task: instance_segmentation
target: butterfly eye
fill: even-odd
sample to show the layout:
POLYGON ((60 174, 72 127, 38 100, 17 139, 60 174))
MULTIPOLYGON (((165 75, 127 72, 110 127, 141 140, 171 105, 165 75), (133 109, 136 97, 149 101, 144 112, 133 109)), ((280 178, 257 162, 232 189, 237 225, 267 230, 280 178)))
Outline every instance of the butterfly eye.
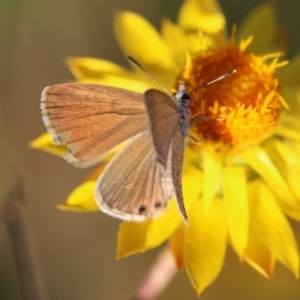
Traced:
POLYGON ((187 103, 189 100, 189 95, 185 93, 184 93, 181 98, 181 102, 183 103, 187 103))

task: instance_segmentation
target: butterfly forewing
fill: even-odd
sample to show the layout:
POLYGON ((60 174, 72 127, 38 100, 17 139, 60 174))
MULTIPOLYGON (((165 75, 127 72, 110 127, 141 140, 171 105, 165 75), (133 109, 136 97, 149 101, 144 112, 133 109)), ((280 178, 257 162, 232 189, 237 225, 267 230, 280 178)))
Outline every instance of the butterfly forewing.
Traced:
MULTIPOLYGON (((131 139, 128 143, 112 160, 98 180, 96 185, 95 196, 101 210, 115 217, 129 221, 143 221, 148 218, 157 216, 164 210, 170 197, 174 194, 171 176, 171 171, 162 167, 157 161, 157 155, 155 149, 152 144, 150 132, 146 131, 131 139)), ((171 162, 167 165, 171 168, 171 162)))
POLYGON ((172 138, 174 134, 174 128, 176 128, 181 119, 181 113, 180 108, 174 100, 164 93, 158 90, 152 89, 146 91, 144 95, 145 102, 149 118, 152 135, 153 142, 158 155, 158 162, 166 167, 168 159, 168 156, 172 138))
POLYGON ((186 133, 188 110, 187 106, 175 102, 183 100, 180 98, 176 100, 172 98, 160 91, 156 90, 148 90, 144 95, 151 128, 152 138, 157 154, 157 161, 165 167, 167 167, 167 163, 171 161, 171 175, 174 189, 178 206, 184 221, 187 223, 187 216, 183 201, 182 184, 181 180, 183 159, 184 147, 184 138, 186 133))
POLYGON ((68 145, 69 153, 64 157, 70 162, 78 167, 85 167, 93 165, 97 163, 102 155, 120 143, 147 129, 148 127, 148 120, 145 113, 146 111, 142 96, 140 93, 112 87, 90 84, 77 84, 64 84, 52 86, 45 88, 42 94, 41 105, 43 120, 56 145, 63 144, 68 145))

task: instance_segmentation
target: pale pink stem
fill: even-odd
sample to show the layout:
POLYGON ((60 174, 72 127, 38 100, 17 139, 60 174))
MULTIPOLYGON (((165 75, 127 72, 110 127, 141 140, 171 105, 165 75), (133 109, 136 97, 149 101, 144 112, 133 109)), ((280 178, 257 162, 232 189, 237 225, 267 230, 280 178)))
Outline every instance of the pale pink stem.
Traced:
POLYGON ((161 293, 171 280, 178 271, 174 258, 171 252, 167 246, 159 255, 144 279, 139 286, 133 298, 135 300, 150 300, 154 299, 161 293))

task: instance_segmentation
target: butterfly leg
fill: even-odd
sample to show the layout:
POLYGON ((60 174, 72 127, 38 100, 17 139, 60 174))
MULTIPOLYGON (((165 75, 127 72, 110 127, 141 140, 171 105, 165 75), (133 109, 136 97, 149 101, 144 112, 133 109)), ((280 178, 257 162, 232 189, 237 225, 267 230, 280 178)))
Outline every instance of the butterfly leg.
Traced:
POLYGON ((223 117, 211 118, 200 115, 195 115, 197 116, 192 117, 190 123, 189 122, 189 127, 191 127, 199 120, 207 122, 214 121, 222 121, 226 119, 223 117))
POLYGON ((197 143, 200 142, 202 142, 208 139, 205 138, 197 139, 193 136, 192 135, 188 135, 186 136, 190 138, 197 143))
MULTIPOLYGON (((211 118, 200 115, 195 115, 197 116, 192 117, 190 123, 189 122, 189 127, 191 127, 199 120, 207 122, 214 121, 221 121, 226 119, 222 117, 215 118, 211 118)), ((208 139, 206 138, 204 138, 198 139, 191 135, 186 135, 190 138, 197 143, 202 142, 206 140, 208 139)))
POLYGON ((192 117, 190 123, 189 122, 189 127, 192 127, 198 120, 202 120, 203 121, 208 122, 212 120, 211 118, 200 115, 195 115, 197 116, 192 117))

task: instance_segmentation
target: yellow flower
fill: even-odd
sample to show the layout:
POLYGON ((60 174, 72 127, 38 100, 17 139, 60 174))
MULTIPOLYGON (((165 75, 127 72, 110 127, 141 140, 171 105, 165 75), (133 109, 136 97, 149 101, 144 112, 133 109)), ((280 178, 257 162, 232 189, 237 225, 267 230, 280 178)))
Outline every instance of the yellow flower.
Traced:
MULTIPOLYGON (((298 278, 299 260, 297 247, 293 233, 286 216, 300 221, 300 187, 298 182, 300 174, 300 126, 298 121, 300 110, 300 82, 295 74, 300 66, 299 56, 284 68, 288 61, 280 60, 281 53, 277 51, 285 46, 278 41, 273 7, 269 4, 262 5, 250 14, 237 33, 233 30, 229 39, 225 38, 225 19, 217 3, 213 1, 189 0, 182 5, 177 24, 165 19, 160 34, 142 17, 131 12, 123 12, 117 15, 115 21, 116 36, 124 53, 132 55, 155 77, 166 86, 175 90, 179 79, 184 81, 188 90, 192 90, 230 70, 236 69, 237 73, 219 82, 199 90, 193 94, 190 110, 192 115, 201 115, 213 118, 223 118, 213 122, 197 122, 191 129, 191 134, 198 138, 203 138, 203 142, 186 146, 183 170, 184 199, 189 218, 189 227, 183 224, 174 200, 170 202, 162 217, 142 223, 122 223, 118 235, 117 257, 120 258, 155 247, 167 240, 179 268, 184 267, 194 287, 199 294, 217 277, 222 267, 226 250, 228 244, 234 249, 241 261, 245 261, 260 273, 268 278, 272 276, 276 260, 288 267, 298 278)), ((105 60, 89 58, 68 58, 67 63, 78 82, 91 82, 121 87, 142 92, 156 85, 138 69, 130 71, 105 60)), ((79 211, 94 211, 98 209, 94 202, 92 190, 96 178, 110 158, 110 153, 99 170, 86 182, 73 191, 63 208, 79 211)), ((49 146, 48 136, 43 136, 33 142, 31 146, 50 151, 57 148, 49 146)))

